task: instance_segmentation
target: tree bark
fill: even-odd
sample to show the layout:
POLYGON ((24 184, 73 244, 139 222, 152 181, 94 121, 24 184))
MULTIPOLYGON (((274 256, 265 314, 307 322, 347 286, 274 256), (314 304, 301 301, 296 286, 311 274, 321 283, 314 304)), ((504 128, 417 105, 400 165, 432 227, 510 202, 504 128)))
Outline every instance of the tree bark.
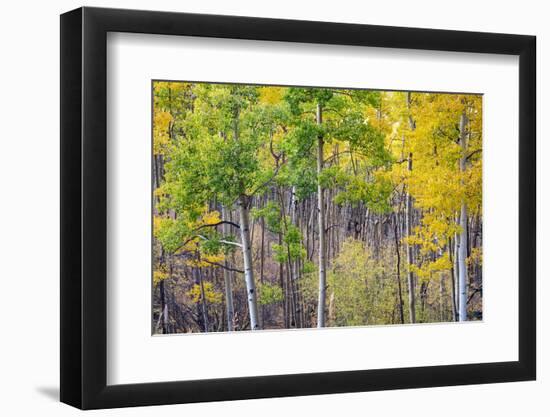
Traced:
MULTIPOLYGON (((407 280, 409 300, 408 299, 409 313, 409 319, 410 323, 416 323, 415 304, 415 289, 414 276, 410 266, 413 261, 413 250, 411 245, 407 242, 406 245, 406 253, 408 270, 407 273, 407 280)), ((411 236, 412 222, 412 198, 408 192, 406 198, 406 218, 405 225, 407 237, 411 236)), ((409 158, 409 167, 412 167, 412 154, 409 158)))
MULTIPOLYGON (((459 321, 467 321, 467 299, 468 291, 466 258, 467 260, 468 238, 467 234, 468 228, 468 216, 466 203, 464 199, 461 204, 460 217, 460 224, 461 228, 458 251, 458 276, 459 298, 459 321)), ((460 160, 460 170, 463 174, 466 170, 467 150, 467 140, 466 127, 468 122, 466 114, 462 113, 460 120, 460 144, 462 152, 462 156, 460 160)))
MULTIPOLYGON (((250 325, 251 330, 257 330, 261 329, 258 317, 257 299, 253 268, 251 240, 250 233, 249 208, 249 198, 244 193, 244 187, 242 192, 239 196, 237 203, 238 207, 240 221, 241 241, 241 246, 243 257, 243 262, 246 288, 247 292, 247 300, 249 309, 250 325)), ((235 141, 239 141, 239 115, 240 109, 237 108, 233 116, 233 128, 235 141)))
POLYGON ((204 288, 204 284, 202 274, 199 268, 195 267, 193 271, 196 277, 195 280, 198 281, 200 287, 201 311, 204 329, 204 331, 206 334, 209 330, 209 324, 205 292, 204 288))
POLYGON ((445 321, 445 298, 444 300, 445 287, 444 280, 445 274, 441 272, 440 274, 439 299, 440 319, 441 323, 445 321))
MULTIPOLYGON (((414 259, 412 246, 407 241, 406 248, 407 261, 408 269, 407 280, 409 296, 409 319, 410 323, 416 323, 415 298, 415 285, 413 272, 412 272, 410 267, 412 264, 414 259)), ((412 212, 413 208, 412 201, 412 197, 407 189, 406 200, 406 236, 410 238, 412 230, 412 212)), ((413 168, 413 157, 412 153, 409 153, 408 160, 408 171, 411 172, 413 168)), ((411 130, 415 130, 415 123, 412 117, 409 114, 409 126, 411 130)), ((410 111, 411 99, 411 95, 410 91, 407 95, 407 106, 410 111)))
MULTIPOLYGON (((319 257, 319 284, 317 328, 325 327, 325 315, 326 293, 326 264, 325 223, 324 191, 320 179, 323 168, 323 162, 324 154, 323 152, 324 140, 321 134, 318 138, 317 161, 318 187, 317 186, 318 207, 319 257)), ((316 119, 318 125, 322 125, 322 108, 320 104, 317 104, 316 119)))
MULTIPOLYGON (((297 323, 297 327, 302 328, 303 326, 302 313, 302 308, 299 297, 299 284, 298 282, 300 273, 300 269, 299 265, 300 259, 294 259, 292 262, 292 276, 294 283, 295 299, 296 307, 297 323)), ((296 194, 296 187, 292 185, 291 194, 291 203, 290 208, 291 220, 291 224, 296 227, 301 231, 298 227, 299 227, 297 220, 298 214, 298 205, 296 194)))
POLYGON ((166 299, 166 293, 165 284, 164 280, 161 280, 159 284, 160 295, 161 305, 161 325, 163 335, 168 333, 168 305, 166 299))
MULTIPOLYGON (((297 269, 298 259, 292 259, 289 245, 287 242, 288 273, 288 276, 291 292, 293 308, 293 312, 294 326, 298 328, 302 328, 300 317, 300 307, 298 297, 297 283, 298 267, 297 269)), ((295 187, 292 187, 291 191, 289 208, 291 225, 296 226, 296 210, 295 187)), ((285 230, 288 232, 288 227, 286 217, 283 208, 283 222, 285 230)), ((284 204, 284 196, 281 196, 281 200, 284 204)))
MULTIPOLYGON (((227 330, 230 332, 234 330, 234 306, 233 302, 232 279, 232 272, 227 269, 223 269, 223 273, 225 292, 226 310, 227 320, 227 330)), ((223 229, 224 239, 229 235, 229 225, 225 222, 222 227, 223 229)), ((222 205, 222 220, 226 221, 228 220, 227 209, 222 205)), ((229 263, 226 258, 224 262, 226 268, 229 268, 229 263)))
POLYGON ((261 329, 258 317, 257 298, 254 277, 252 258, 252 251, 250 238, 249 221, 249 210, 247 198, 245 195, 240 195, 238 202, 240 221, 241 238, 246 287, 247 289, 247 298, 249 310, 250 322, 251 330, 257 330, 261 329))
MULTIPOLYGON (((265 219, 263 216, 261 219, 261 243, 260 266, 260 282, 263 286, 264 282, 264 277, 265 255, 265 219)), ((260 307, 261 323, 262 327, 265 328, 265 306, 262 304, 260 307)))
POLYGON ((404 316, 403 305, 404 305, 402 293, 401 276, 401 272, 400 268, 401 258, 399 246, 398 221, 398 216, 394 212, 394 232, 396 255, 396 272, 398 288, 399 315, 401 323, 404 324, 405 320, 404 321, 404 316))
POLYGON ((455 266, 455 261, 453 258, 452 250, 453 250, 452 240, 450 237, 448 240, 448 251, 449 259, 451 266, 450 274, 451 288, 451 297, 452 319, 453 321, 457 321, 457 305, 456 290, 455 269, 454 264, 455 266))

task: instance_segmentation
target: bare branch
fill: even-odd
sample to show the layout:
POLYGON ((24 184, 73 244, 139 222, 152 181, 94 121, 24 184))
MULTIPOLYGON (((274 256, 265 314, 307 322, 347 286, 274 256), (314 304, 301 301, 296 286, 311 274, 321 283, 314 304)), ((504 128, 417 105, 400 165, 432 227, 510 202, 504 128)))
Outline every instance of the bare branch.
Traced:
POLYGON ((349 154, 353 155, 354 154, 365 157, 367 157, 369 156, 365 154, 356 150, 344 150, 333 154, 325 159, 323 162, 326 163, 331 161, 337 157, 344 154, 349 154))
POLYGON ((333 224, 331 225, 326 228, 325 229, 325 233, 326 233, 332 228, 344 226, 341 224, 333 224))
POLYGON ((468 155, 466 156, 466 160, 468 160, 473 156, 476 154, 481 152, 482 151, 481 147, 480 149, 477 149, 473 151, 468 155))
POLYGON ((200 226, 193 230, 197 231, 203 228, 210 227, 215 227, 219 225, 226 224, 228 224, 236 228, 240 228, 240 225, 234 222, 226 220, 224 220, 211 224, 205 224, 200 226))
POLYGON ((275 160, 277 165, 278 165, 278 162, 282 155, 279 153, 280 154, 275 153, 273 146, 273 132, 270 132, 270 142, 269 144, 270 152, 275 160))
POLYGON ((189 243, 195 239, 197 238, 197 236, 193 236, 184 241, 174 252, 174 254, 175 254, 182 249, 189 243))
POLYGON ((220 267, 227 270, 239 273, 244 274, 244 271, 221 264, 216 262, 212 262, 205 259, 201 259, 201 261, 205 262, 212 265, 220 267))
MULTIPOLYGON (((181 245, 173 252, 175 253, 179 251, 183 248, 190 242, 196 239, 196 238, 200 238, 204 240, 211 240, 206 237, 207 236, 197 234, 191 237, 184 241, 182 245, 181 245)), ((242 245, 236 242, 234 242, 222 239, 218 241, 225 244, 236 246, 242 248, 242 245)))
MULTIPOLYGON (((225 240, 221 239, 223 240, 219 240, 220 243, 222 243, 235 246, 243 248, 242 247, 242 245, 236 242, 225 240)), ((206 237, 202 235, 196 235, 196 237, 198 237, 204 240, 211 240, 206 237)))
POLYGON ((466 303, 468 305, 477 293, 480 293, 481 295, 482 289, 483 288, 473 288, 473 292, 470 295, 466 303))

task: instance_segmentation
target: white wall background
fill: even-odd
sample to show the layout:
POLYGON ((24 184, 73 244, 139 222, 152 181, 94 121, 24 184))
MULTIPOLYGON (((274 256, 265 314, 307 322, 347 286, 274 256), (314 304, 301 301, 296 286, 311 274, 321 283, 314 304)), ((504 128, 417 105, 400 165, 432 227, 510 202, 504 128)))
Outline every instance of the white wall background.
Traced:
MULTIPOLYGON (((7 2, 3 5, 0 20, 1 63, 0 114, 2 204, 0 204, 0 261, 1 269, 0 306, 3 334, 0 346, 0 412, 6 416, 19 415, 65 416, 78 414, 76 410, 58 402, 59 277, 59 14, 82 5, 79 1, 61 0, 54 3, 33 1, 7 2)), ((550 104, 550 84, 544 77, 543 72, 549 73, 550 34, 544 2, 525 0, 519 2, 462 0, 458 2, 393 0, 384 2, 320 1, 278 0, 270 3, 248 0, 203 0, 189 3, 173 0, 89 1, 85 5, 317 20, 530 34, 538 36, 538 237, 539 278, 538 339, 538 382, 533 382, 290 398, 98 411, 94 415, 156 416, 160 415, 245 416, 317 415, 322 416, 349 415, 397 415, 405 413, 409 416, 544 416, 550 412, 550 364, 548 357, 550 342, 550 312, 543 307, 543 295, 550 292, 545 259, 550 248, 550 223, 547 216, 539 215, 550 210, 550 193, 546 185, 550 177, 550 165, 543 166, 543 155, 550 153, 550 145, 542 139, 550 132, 542 117, 550 104)))

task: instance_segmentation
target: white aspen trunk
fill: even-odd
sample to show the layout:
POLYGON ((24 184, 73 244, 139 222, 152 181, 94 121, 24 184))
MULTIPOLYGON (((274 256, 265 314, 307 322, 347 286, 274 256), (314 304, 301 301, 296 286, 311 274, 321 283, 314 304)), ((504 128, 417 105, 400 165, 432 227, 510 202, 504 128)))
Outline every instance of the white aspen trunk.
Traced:
POLYGON ((445 286, 444 281, 445 275, 444 273, 440 273, 440 279, 439 298, 440 317, 440 321, 443 322, 445 321, 445 299, 444 301, 445 286))
MULTIPOLYGON (((407 276, 408 293, 409 297, 409 319, 410 323, 416 323, 415 304, 415 287, 414 276, 410 266, 413 262, 413 252, 412 247, 407 241, 406 245, 407 265, 408 269, 407 276)), ((412 226, 412 196, 407 192, 406 199, 406 217, 405 226, 406 230, 405 232, 407 237, 411 236, 412 226)), ((409 157, 409 171, 412 170, 412 154, 409 157)))
MULTIPOLYGON (((410 267, 414 260, 413 249, 411 245, 407 242, 406 246, 407 264, 408 270, 407 277, 407 281, 409 297, 409 319, 410 323, 416 323, 415 302, 415 286, 414 275, 410 267)), ((405 224, 406 232, 406 236, 409 237, 412 231, 412 217, 413 205, 411 196, 409 190, 407 190, 406 199, 406 219, 405 224)), ((413 168, 413 157, 412 153, 409 153, 408 160, 408 171, 411 172, 413 168)), ((415 131, 415 122, 410 114, 409 115, 408 120, 410 129, 415 131)), ((410 112, 411 102, 411 94, 409 91, 406 96, 407 106, 410 112)))
POLYGON ((399 248, 398 218, 398 214, 394 213, 394 233, 396 256, 396 273, 398 288, 399 313, 401 324, 404 324, 404 306, 402 293, 401 278, 401 270, 400 266, 401 260, 401 256, 399 248))
MULTIPOLYGON (((323 137, 319 134, 318 141, 317 166, 318 182, 317 196, 318 198, 318 218, 319 240, 319 286, 317 327, 320 328, 325 327, 325 315, 326 293, 326 263, 325 220, 324 193, 320 180, 320 176, 323 169, 323 150, 324 142, 323 137)), ((316 117, 318 126, 322 124, 322 108, 320 104, 317 104, 317 108, 316 117)))
POLYGON ((452 267, 450 273, 450 289, 451 289, 450 293, 452 313, 452 321, 457 321, 457 308, 456 285, 456 281, 455 277, 456 273, 456 269, 455 265, 456 263, 454 257, 452 253, 454 246, 450 237, 448 240, 448 249, 447 247, 449 258, 450 263, 451 261, 452 267))
POLYGON ((252 330, 257 330, 261 329, 258 316, 257 301, 256 291, 254 278, 252 258, 252 251, 250 238, 249 221, 249 210, 246 196, 241 195, 238 201, 240 221, 241 238, 245 279, 247 290, 247 296, 250 319, 250 325, 252 330))
POLYGON ((167 335, 168 331, 168 304, 166 298, 166 294, 165 283, 163 279, 160 283, 161 303, 162 310, 161 314, 162 320, 162 333, 167 335))
MULTIPOLYGON (((453 253, 454 271, 453 282, 455 293, 456 317, 456 321, 458 321, 459 299, 458 275, 459 266, 458 265, 459 235, 455 232, 454 238, 453 253)), ((457 216, 455 220, 458 224, 460 221, 460 216, 457 216)))
MULTIPOLYGON (((296 326, 300 328, 303 327, 303 324, 301 316, 302 314, 302 310, 299 298, 299 294, 298 281, 300 273, 299 263, 299 259, 295 259, 291 261, 292 265, 292 273, 291 277, 293 281, 294 300, 295 304, 296 326)), ((297 220, 297 216, 298 204, 296 196, 296 186, 292 186, 291 191, 291 205, 290 203, 291 224, 296 227, 298 227, 297 220)))
MULTIPOLYGON (((445 289, 445 283, 444 281, 445 277, 445 273, 441 272, 439 274, 439 306, 440 320, 441 322, 445 321, 445 301, 444 297, 445 289)), ((438 249, 438 257, 442 257, 443 253, 441 249, 438 249)), ((438 240, 436 237, 436 242, 438 242, 438 240)))
MULTIPOLYGON (((467 266, 466 262, 467 254, 467 226, 468 218, 466 202, 462 201, 460 213, 460 223, 461 229, 458 245, 458 271, 459 321, 467 321, 467 297, 468 291, 467 266)), ((462 151, 462 156, 460 160, 460 170, 462 173, 466 171, 466 157, 467 143, 466 126, 468 122, 465 112, 460 117, 460 144, 462 151)))
MULTIPOLYGON (((224 269, 223 271, 225 291, 226 309, 227 319, 227 331, 234 331, 234 309, 232 289, 232 276, 231 272, 227 269, 224 269)), ((225 239, 229 234, 229 225, 224 223, 223 226, 223 233, 225 239)), ((226 206, 222 206, 222 220, 227 221, 228 219, 227 211, 225 207, 226 206)), ((230 267, 227 259, 224 262, 226 268, 230 267)))

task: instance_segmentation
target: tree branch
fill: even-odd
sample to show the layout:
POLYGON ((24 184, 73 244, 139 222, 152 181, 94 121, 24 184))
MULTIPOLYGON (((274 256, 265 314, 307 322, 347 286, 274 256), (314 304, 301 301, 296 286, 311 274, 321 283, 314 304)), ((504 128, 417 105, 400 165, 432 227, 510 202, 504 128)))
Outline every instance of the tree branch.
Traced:
POLYGON ((187 244, 195 239, 196 239, 197 236, 193 236, 185 240, 174 252, 174 254, 175 254, 186 246, 187 244))
MULTIPOLYGON (((235 246, 243 248, 242 247, 242 245, 236 242, 225 240, 221 239, 223 240, 219 240, 220 243, 222 243, 235 246)), ((196 237, 198 237, 204 240, 211 240, 206 237, 202 235, 196 235, 196 237)))
POLYGON ((271 182, 273 181, 273 180, 277 175, 281 167, 286 164, 286 160, 284 163, 278 164, 273 174, 268 180, 256 187, 250 195, 251 196, 255 195, 260 189, 266 186, 271 182))
POLYGON ((338 227, 342 226, 342 224, 333 224, 331 225, 326 228, 325 229, 325 233, 327 233, 331 228, 338 227))
POLYGON ((467 157, 466 155, 466 160, 468 160, 473 156, 476 154, 481 152, 482 151, 481 147, 480 149, 475 150, 471 152, 467 157))
POLYGON ((201 259, 201 261, 205 262, 212 265, 220 267, 227 270, 239 273, 244 274, 244 271, 226 266, 222 264, 216 262, 212 262, 205 259, 201 259))
POLYGON ((472 293, 469 297, 466 303, 468 305, 473 298, 477 293, 481 293, 482 289, 480 288, 474 288, 472 293))
MULTIPOLYGON (((197 234, 189 238, 183 242, 183 244, 178 247, 174 252, 175 253, 181 250, 186 245, 190 242, 197 238, 200 238, 204 240, 211 240, 206 237, 207 236, 197 234)), ((243 248, 242 247, 242 245, 236 242, 234 242, 222 239, 223 240, 218 240, 222 243, 239 247, 243 248)))
POLYGON ((236 228, 240 228, 240 225, 234 222, 226 220, 221 220, 221 221, 211 224, 205 224, 200 226, 193 230, 197 231, 203 228, 208 227, 215 227, 219 225, 226 224, 228 224, 236 228))
POLYGON ((282 153, 276 154, 273 147, 273 133, 271 130, 270 135, 270 141, 269 145, 270 151, 272 155, 275 160, 277 165, 278 165, 278 162, 282 155, 280 154, 282 153))
POLYGON ((344 154, 355 154, 363 157, 367 157, 369 156, 365 154, 354 149, 355 150, 344 150, 331 155, 331 156, 328 157, 322 162, 326 163, 331 161, 337 157, 344 154))

